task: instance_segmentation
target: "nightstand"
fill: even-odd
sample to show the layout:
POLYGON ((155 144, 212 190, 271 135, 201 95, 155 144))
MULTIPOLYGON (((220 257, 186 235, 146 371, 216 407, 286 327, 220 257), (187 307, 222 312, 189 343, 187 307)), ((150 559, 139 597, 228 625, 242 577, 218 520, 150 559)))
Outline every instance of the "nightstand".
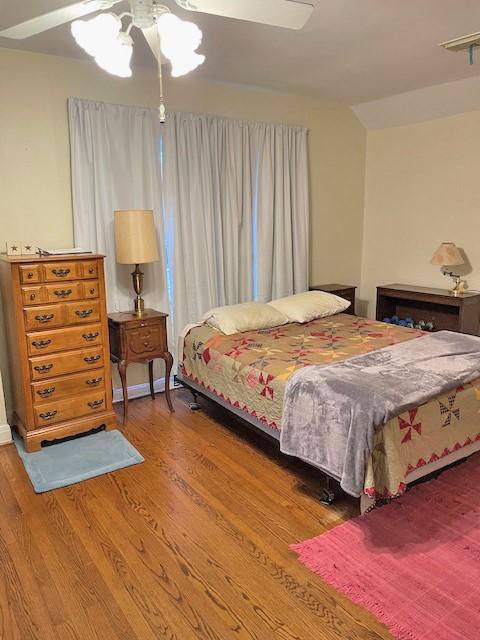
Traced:
POLYGON ((351 285, 333 284, 326 284, 322 285, 318 285, 310 286, 308 290, 315 290, 327 292, 338 296, 343 298, 347 300, 351 303, 349 307, 345 310, 345 313, 355 315, 355 293, 356 287, 351 285))
POLYGON ((174 411, 170 395, 169 381, 173 362, 172 355, 168 352, 166 321, 168 314, 150 309, 146 309, 140 317, 133 312, 125 312, 113 313, 108 315, 110 345, 110 357, 113 363, 117 363, 122 385, 124 404, 123 425, 128 422, 128 402, 127 369, 128 364, 133 362, 149 364, 149 379, 151 396, 154 400, 153 371, 153 361, 157 358, 163 359, 166 365, 165 378, 165 396, 170 411, 174 411))

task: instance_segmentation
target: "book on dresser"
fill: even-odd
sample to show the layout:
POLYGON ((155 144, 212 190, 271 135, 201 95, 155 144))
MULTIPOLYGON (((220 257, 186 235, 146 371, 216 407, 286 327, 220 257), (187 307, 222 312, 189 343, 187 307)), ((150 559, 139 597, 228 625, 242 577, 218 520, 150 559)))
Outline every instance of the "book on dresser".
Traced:
POLYGON ((24 440, 26 450, 30 452, 40 450, 42 442, 66 437, 101 427, 108 429, 115 427, 116 417, 112 408, 112 400, 107 317, 105 295, 103 256, 92 254, 36 256, 0 256, 0 277, 9 355, 10 373, 13 392, 13 423, 24 440))

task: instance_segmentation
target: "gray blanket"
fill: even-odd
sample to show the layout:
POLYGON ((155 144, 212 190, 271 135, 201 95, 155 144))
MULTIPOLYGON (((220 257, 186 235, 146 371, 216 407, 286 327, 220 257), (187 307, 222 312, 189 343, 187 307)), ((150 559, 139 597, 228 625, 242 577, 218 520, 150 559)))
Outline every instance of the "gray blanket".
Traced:
POLYGON ((281 451, 309 462, 336 478, 347 493, 359 498, 363 490, 365 470, 373 445, 376 431, 393 417, 422 404, 442 393, 480 377, 480 338, 446 331, 442 331, 356 357, 333 365, 305 367, 294 374, 288 381, 285 392, 280 445, 281 451))

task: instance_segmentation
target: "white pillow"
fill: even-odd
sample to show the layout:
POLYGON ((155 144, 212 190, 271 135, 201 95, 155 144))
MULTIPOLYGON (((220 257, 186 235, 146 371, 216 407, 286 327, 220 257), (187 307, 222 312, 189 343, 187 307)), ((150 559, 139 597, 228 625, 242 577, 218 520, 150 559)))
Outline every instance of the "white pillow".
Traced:
POLYGON ((273 300, 268 304, 287 316, 290 322, 305 323, 318 318, 330 316, 342 312, 350 306, 350 302, 336 295, 320 291, 311 291, 273 300))
POLYGON ((203 316, 202 320, 211 326, 221 331, 227 335, 232 335, 236 333, 273 327, 283 325, 289 322, 288 318, 282 313, 270 305, 256 302, 245 303, 214 308, 209 311, 203 316))

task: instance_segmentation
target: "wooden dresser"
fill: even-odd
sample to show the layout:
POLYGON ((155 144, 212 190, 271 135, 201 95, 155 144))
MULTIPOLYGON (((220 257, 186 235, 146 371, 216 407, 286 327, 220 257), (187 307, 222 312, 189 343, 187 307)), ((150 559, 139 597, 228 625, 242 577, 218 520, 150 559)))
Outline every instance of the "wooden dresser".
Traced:
POLYGON ((42 441, 61 438, 103 426, 108 429, 115 425, 116 418, 112 408, 112 401, 108 333, 103 266, 103 256, 88 254, 40 257, 36 256, 10 257, 0 255, 0 274, 3 307, 5 315, 14 401, 14 424, 23 437, 27 451, 39 451, 42 441))

